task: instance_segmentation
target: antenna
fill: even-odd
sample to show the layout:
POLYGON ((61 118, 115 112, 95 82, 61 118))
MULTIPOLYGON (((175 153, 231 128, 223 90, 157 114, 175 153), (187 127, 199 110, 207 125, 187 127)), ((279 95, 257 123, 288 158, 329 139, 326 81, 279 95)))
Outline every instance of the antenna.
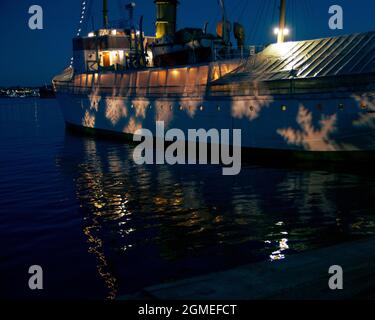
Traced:
POLYGON ((108 2, 107 0, 103 0, 103 25, 104 29, 108 29, 108 2))
POLYGON ((286 0, 281 0, 280 3, 280 17, 279 22, 278 35, 277 42, 279 43, 283 43, 285 40, 285 35, 287 35, 286 26, 286 0))

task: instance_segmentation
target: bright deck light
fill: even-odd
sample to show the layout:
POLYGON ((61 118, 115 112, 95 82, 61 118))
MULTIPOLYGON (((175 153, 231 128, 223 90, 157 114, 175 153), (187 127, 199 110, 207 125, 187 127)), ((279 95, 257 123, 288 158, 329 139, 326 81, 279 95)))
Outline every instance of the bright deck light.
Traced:
MULTIPOLYGON (((283 32, 284 36, 288 36, 290 34, 290 30, 288 28, 284 28, 283 32)), ((276 27, 275 29, 274 27, 274 31, 273 31, 275 35, 278 35, 280 31, 280 29, 276 27)))
POLYGON ((95 33, 94 32, 90 32, 88 35, 88 37, 94 37, 95 35, 95 33))

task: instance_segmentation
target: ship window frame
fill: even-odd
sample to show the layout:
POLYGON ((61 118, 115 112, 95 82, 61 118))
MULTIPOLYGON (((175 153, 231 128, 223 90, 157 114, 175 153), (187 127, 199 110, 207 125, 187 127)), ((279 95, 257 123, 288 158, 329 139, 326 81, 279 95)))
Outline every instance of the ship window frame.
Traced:
POLYGON ((148 70, 142 70, 144 71, 139 71, 137 72, 136 83, 136 94, 145 96, 148 95, 149 90, 147 89, 149 88, 150 74, 151 72, 148 70), (141 87, 140 86, 140 85, 141 79, 142 81, 143 84, 143 79, 145 83, 145 85, 141 87), (145 75, 145 79, 144 79, 141 78, 145 75))
POLYGON ((167 79, 168 75, 167 70, 152 70, 151 72, 150 70, 149 81, 149 94, 164 94, 167 83, 167 79), (152 79, 154 78, 156 74, 156 79, 152 79))
POLYGON ((183 94, 185 90, 186 86, 186 82, 188 77, 188 67, 182 67, 178 68, 173 68, 167 69, 167 76, 166 85, 169 94, 183 94), (177 77, 174 80, 173 77, 177 77))

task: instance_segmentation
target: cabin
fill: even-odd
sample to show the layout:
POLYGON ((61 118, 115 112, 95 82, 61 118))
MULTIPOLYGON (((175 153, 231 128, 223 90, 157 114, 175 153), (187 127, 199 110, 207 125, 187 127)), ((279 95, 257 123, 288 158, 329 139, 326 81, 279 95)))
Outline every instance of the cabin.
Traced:
POLYGON ((91 73, 101 71, 113 71, 136 68, 141 64, 140 59, 134 59, 140 56, 140 51, 145 52, 145 62, 148 66, 152 66, 152 52, 148 49, 155 38, 142 36, 140 35, 139 31, 122 29, 101 29, 96 32, 91 32, 85 37, 78 37, 73 39, 73 66, 76 73, 91 73))

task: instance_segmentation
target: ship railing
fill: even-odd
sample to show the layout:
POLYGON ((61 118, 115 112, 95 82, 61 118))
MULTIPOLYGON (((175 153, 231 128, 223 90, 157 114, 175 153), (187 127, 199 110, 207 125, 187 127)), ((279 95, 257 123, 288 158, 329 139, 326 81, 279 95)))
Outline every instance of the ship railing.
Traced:
POLYGON ((129 87, 113 86, 109 87, 103 86, 97 86, 91 87, 74 85, 74 83, 57 83, 56 81, 55 85, 57 92, 61 93, 65 93, 87 95, 91 94, 93 92, 98 92, 98 94, 103 94, 122 97, 121 96, 155 97, 161 96, 166 97, 182 97, 187 96, 192 97, 196 96, 197 97, 204 95, 206 93, 207 85, 185 86, 170 86, 148 87, 133 87, 135 86, 129 87))
POLYGON ((264 49, 264 47, 262 46, 257 46, 251 45, 253 46, 250 46, 233 50, 229 50, 229 52, 225 52, 221 54, 219 48, 214 48, 213 53, 213 60, 216 61, 221 61, 230 59, 234 59, 245 60, 252 56, 253 56, 258 52, 264 49))

